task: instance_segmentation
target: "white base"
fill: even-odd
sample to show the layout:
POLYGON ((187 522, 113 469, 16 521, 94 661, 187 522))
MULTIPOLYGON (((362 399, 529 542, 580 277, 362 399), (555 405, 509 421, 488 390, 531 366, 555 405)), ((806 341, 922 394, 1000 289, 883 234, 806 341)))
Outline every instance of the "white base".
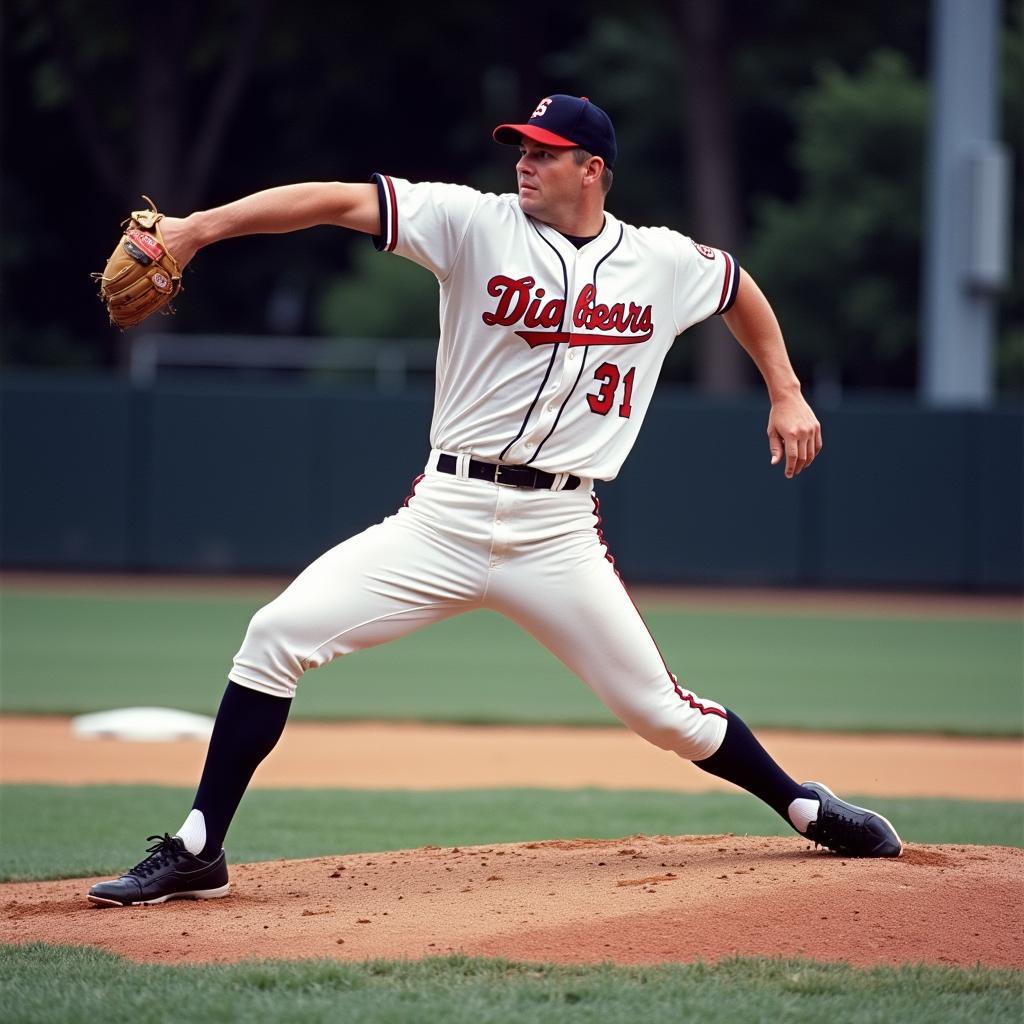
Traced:
POLYGON ((104 738, 135 741, 166 741, 184 739, 210 740, 214 721, 212 717, 170 708, 154 707, 134 707, 87 714, 75 717, 71 722, 75 737, 86 739, 104 738))

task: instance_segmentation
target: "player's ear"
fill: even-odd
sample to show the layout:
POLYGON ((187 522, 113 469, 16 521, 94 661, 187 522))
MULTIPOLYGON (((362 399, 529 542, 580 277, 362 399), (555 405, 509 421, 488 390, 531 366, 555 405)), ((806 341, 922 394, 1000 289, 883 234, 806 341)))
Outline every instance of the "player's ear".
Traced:
POLYGON ((584 170, 584 180, 587 185, 598 185, 600 184, 605 165, 603 159, 597 156, 591 156, 587 161, 584 170))

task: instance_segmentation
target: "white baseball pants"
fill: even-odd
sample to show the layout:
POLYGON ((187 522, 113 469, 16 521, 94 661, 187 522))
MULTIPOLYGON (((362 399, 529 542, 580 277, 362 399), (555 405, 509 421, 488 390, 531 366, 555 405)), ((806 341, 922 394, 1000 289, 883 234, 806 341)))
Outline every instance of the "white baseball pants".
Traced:
POLYGON ((518 488, 437 472, 435 451, 408 501, 397 513, 326 552, 305 569, 281 595, 254 614, 229 676, 235 683, 276 696, 291 698, 304 671, 327 664, 335 657, 381 644, 453 615, 481 608, 496 610, 522 626, 581 678, 619 719, 645 739, 688 760, 702 760, 717 751, 728 725, 724 708, 681 687, 667 667, 656 644, 616 572, 601 534, 598 506, 587 480, 573 492, 518 488))

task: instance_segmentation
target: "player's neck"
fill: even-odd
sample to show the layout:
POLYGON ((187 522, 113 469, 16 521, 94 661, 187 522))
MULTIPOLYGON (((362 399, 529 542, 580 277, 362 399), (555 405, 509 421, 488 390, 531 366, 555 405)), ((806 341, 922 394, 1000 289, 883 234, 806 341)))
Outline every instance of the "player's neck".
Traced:
POLYGON ((603 230, 605 219, 603 204, 594 209, 575 209, 570 212, 559 211, 550 218, 543 218, 542 222, 564 235, 578 237, 595 237, 603 230))

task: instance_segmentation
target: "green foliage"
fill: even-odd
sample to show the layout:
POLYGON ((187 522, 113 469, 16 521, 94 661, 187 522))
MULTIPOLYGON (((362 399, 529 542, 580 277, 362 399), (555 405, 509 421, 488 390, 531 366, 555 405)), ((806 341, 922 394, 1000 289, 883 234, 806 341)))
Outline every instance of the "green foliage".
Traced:
POLYGON ((808 362, 839 364, 851 369, 859 361, 867 361, 881 377, 915 349, 918 330, 919 247, 922 212, 922 178, 927 98, 926 85, 913 76, 903 56, 880 50, 871 56, 862 74, 849 74, 834 67, 821 72, 818 82, 797 104, 798 139, 793 159, 802 176, 802 193, 791 203, 769 198, 762 202, 747 262, 773 301, 794 354, 808 362))
POLYGON ((999 315, 998 379, 1001 390, 1019 395, 1024 393, 1024 274, 1022 268, 1024 257, 1024 87, 1024 7, 1013 3, 1009 8, 1009 22, 1002 36, 1003 51, 1002 100, 1001 116, 1004 135, 1011 150, 1012 169, 1011 176, 1012 199, 1010 232, 1011 264, 1008 286, 1001 296, 999 315))
MULTIPOLYGON (((692 690, 728 704, 754 725, 779 727, 933 731, 1020 735, 1024 714, 1020 683, 1021 629, 1014 619, 828 617, 785 607, 776 601, 759 611, 708 611, 685 604, 652 608, 646 618, 669 663, 692 690), (961 695, 968 680, 973 699, 965 704, 961 695)), ((200 587, 166 596, 149 590, 66 594, 8 592, 2 596, 2 706, 6 712, 67 713, 150 703, 210 713, 216 708, 233 653, 253 612, 274 594, 256 587, 249 595, 219 596, 200 587)), ((389 644, 346 657, 307 675, 299 686, 294 714, 312 718, 609 724, 615 720, 590 691, 536 641, 498 614, 474 611, 389 644)))
MULTIPOLYGON (((389 790, 255 790, 247 792, 227 841, 228 858, 233 863, 436 846, 464 846, 564 838, 616 838, 633 834, 774 835, 793 837, 795 851, 805 848, 782 819, 756 799, 742 792, 690 794, 645 791, 494 789, 412 792, 389 790)), ((7 785, 0 788, 0 880, 18 880, 115 874, 144 856, 145 835, 177 829, 192 803, 192 789, 149 786, 82 786, 7 785)), ((871 797, 842 795, 887 815, 906 842, 1024 846, 1024 807, 1020 803, 871 797)), ((697 772, 690 764, 677 763, 674 771, 697 772)))
POLYGON ((701 963, 627 967, 609 965, 560 966, 452 956, 418 961, 346 963, 325 960, 296 962, 250 961, 232 965, 171 966, 135 963, 95 949, 37 944, 0 947, 0 968, 8 1019, 36 1024, 104 1021, 113 1024, 176 1022, 187 1016, 207 1022, 345 1022, 349 1024, 421 1024, 425 1021, 468 1024, 634 1024, 638 1021, 698 1020, 707 1024, 734 1024, 738 1021, 779 1021, 788 1024, 882 1024, 896 1020, 909 1024, 1018 1021, 1024 985, 1020 972, 976 967, 962 970, 924 965, 862 969, 803 960, 725 959, 712 966, 701 963))
MULTIPOLYGON (((158 10, 114 0, 14 0, 5 8, 3 117, 12 145, 2 172, 5 201, 3 362, 18 365, 114 364, 123 357, 121 337, 109 329, 87 275, 110 249, 113 227, 143 190, 172 212, 215 205, 284 181, 332 179, 362 181, 376 168, 418 179, 468 181, 487 190, 508 191, 512 180, 508 154, 490 141, 488 128, 499 119, 523 116, 547 91, 589 93, 616 118, 622 156, 609 208, 628 221, 694 228, 685 137, 685 48, 676 6, 657 0, 548 6, 538 19, 506 6, 457 0, 433 8, 430 18, 397 18, 382 5, 273 4, 263 33, 247 34, 256 5, 233 0, 188 1, 158 10), (50 302, 48 276, 39 274, 58 241, 70 284, 61 303, 50 302), (88 202, 64 203, 69 163, 88 202), (211 144, 209 165, 190 167, 204 137, 211 144), (159 101, 145 101, 150 84, 163 82, 159 101), (386 67, 388 88, 368 85, 386 67)), ((801 373, 819 362, 841 364, 846 383, 910 387, 916 376, 915 346, 921 142, 930 4, 925 0, 828 5, 784 0, 769 5, 737 0, 729 8, 725 61, 737 150, 741 206, 747 221, 757 205, 754 245, 738 254, 766 283, 796 349, 801 373)), ((431 335, 437 314, 430 275, 414 267, 370 266, 365 240, 325 229, 282 239, 251 239, 202 252, 170 330, 237 333, 274 332, 265 300, 286 280, 311 301, 303 307, 297 334, 362 324, 386 337, 431 335), (335 280, 354 252, 352 277, 335 280)), ((1004 20, 1004 124, 1011 131, 1019 182, 1024 64, 1021 6, 1006 4, 1004 20)), ((1005 391, 1024 387, 1024 277, 1018 270, 1001 306, 1000 382, 1005 391)), ((1017 185, 1012 235, 1024 238, 1024 189, 1017 185)), ((668 367, 686 377, 687 350, 680 345, 668 367)))
POLYGON ((548 57, 547 64, 556 80, 590 83, 583 91, 609 114, 615 124, 619 153, 615 182, 607 204, 617 217, 639 224, 664 224, 685 231, 688 199, 677 183, 685 168, 681 138, 682 118, 675 99, 680 96, 680 57, 677 34, 662 4, 631 8, 628 14, 607 14, 594 18, 583 35, 564 50, 548 57))
POLYGON ((437 280, 430 273, 409 260, 390 254, 377 253, 368 242, 355 250, 350 273, 331 279, 320 299, 315 320, 317 332, 342 338, 391 338, 416 339, 437 337, 439 292, 437 280))
POLYGON ((997 355, 998 362, 997 373, 1001 391, 1019 394, 1024 392, 1024 319, 1011 321, 1013 301, 1007 300, 1003 315, 1007 323, 1002 334, 997 355))

